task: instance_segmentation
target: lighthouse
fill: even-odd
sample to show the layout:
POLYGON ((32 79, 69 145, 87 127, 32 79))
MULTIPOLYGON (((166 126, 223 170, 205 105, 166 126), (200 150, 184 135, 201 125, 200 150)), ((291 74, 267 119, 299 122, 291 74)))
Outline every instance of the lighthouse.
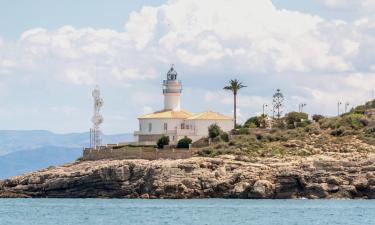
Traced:
POLYGON ((181 138, 188 137, 194 141, 195 141, 208 136, 208 127, 213 124, 217 124, 225 132, 230 132, 233 128, 233 118, 213 111, 206 111, 201 113, 195 114, 180 108, 180 99, 182 91, 182 86, 181 81, 177 79, 178 74, 172 65, 167 74, 167 79, 163 81, 164 108, 160 110, 138 117, 139 123, 139 131, 135 131, 134 133, 137 143, 141 145, 149 145, 154 146, 161 137, 168 136, 171 144, 176 145, 181 138))
POLYGON ((164 110, 180 111, 181 110, 180 103, 180 98, 182 91, 182 86, 181 81, 177 80, 177 73, 174 69, 173 64, 167 74, 167 80, 164 80, 163 83, 164 106, 164 110))

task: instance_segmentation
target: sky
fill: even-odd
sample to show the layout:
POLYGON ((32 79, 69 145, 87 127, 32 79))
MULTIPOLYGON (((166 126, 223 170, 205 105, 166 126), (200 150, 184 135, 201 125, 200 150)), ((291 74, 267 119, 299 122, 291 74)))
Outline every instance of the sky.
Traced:
POLYGON ((0 0, 0 129, 25 130, 48 130, 60 133, 82 132, 90 130, 93 105, 91 92, 96 85, 100 86, 104 103, 102 110, 104 121, 102 127, 103 133, 131 133, 138 128, 137 117, 163 108, 162 83, 172 63, 183 85, 182 108, 195 113, 210 110, 232 115, 232 95, 222 89, 230 79, 240 79, 247 87, 240 91, 238 102, 239 120, 243 122, 249 117, 261 113, 263 103, 268 105, 266 112, 270 113, 273 94, 279 87, 285 96, 284 112, 297 111, 299 103, 306 103, 305 111, 310 114, 336 115, 338 101, 354 106, 370 100, 375 86, 375 0, 205 0, 106 0, 57 1, 41 0, 16 0, 10 1, 0 0))

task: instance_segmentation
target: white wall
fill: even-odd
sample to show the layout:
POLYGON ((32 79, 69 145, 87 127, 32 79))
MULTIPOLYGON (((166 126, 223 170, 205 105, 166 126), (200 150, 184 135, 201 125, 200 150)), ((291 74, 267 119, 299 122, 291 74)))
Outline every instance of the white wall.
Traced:
POLYGON ((164 127, 164 123, 167 123, 168 125, 167 131, 168 130, 175 130, 176 128, 181 126, 180 124, 184 121, 181 119, 139 119, 139 123, 141 126, 140 134, 161 134, 165 133, 164 127), (152 125, 152 129, 153 130, 149 131, 149 126, 150 122, 152 125))
POLYGON ((185 136, 189 137, 195 141, 203 137, 208 136, 208 127, 213 124, 219 125, 223 131, 227 132, 233 130, 233 120, 194 120, 172 119, 138 119, 141 126, 140 134, 149 135, 153 135, 168 134, 164 129, 164 123, 168 123, 168 127, 167 131, 177 130, 177 134, 169 133, 171 143, 176 143, 177 141, 185 136), (185 122, 185 125, 192 125, 194 128, 187 130, 181 130, 181 124, 185 122), (149 131, 149 126, 150 122, 152 125, 152 129, 153 130, 149 131), (173 136, 175 137, 173 142, 173 136))
POLYGON ((164 104, 164 109, 168 110, 179 111, 180 111, 180 104, 181 106, 180 99, 180 94, 175 94, 177 93, 171 94, 171 93, 169 94, 163 94, 165 95, 164 104))
POLYGON ((200 136, 208 136, 208 127, 213 124, 216 124, 221 127, 221 129, 225 132, 231 131, 234 127, 233 126, 233 120, 190 120, 186 123, 192 124, 195 128, 196 134, 200 136))

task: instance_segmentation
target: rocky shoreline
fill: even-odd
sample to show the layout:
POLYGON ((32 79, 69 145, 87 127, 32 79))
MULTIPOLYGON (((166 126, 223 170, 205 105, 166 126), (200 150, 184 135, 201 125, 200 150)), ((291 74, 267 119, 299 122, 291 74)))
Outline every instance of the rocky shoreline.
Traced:
POLYGON ((223 156, 219 158, 205 158, 197 157, 180 160, 109 160, 76 162, 58 167, 54 167, 0 181, 0 197, 7 198, 15 197, 24 198, 118 198, 244 198, 252 199, 329 198, 352 198, 375 199, 375 154, 369 154, 364 155, 358 154, 338 155, 321 155, 303 158, 266 158, 252 159, 230 156, 223 156))

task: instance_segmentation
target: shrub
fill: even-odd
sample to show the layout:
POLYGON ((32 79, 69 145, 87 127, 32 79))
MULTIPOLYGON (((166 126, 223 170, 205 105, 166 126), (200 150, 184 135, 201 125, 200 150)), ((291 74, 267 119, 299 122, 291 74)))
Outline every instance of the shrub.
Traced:
POLYGON ((305 127, 304 131, 310 134, 316 134, 316 135, 320 134, 321 131, 319 125, 317 124, 312 124, 310 125, 306 127, 305 127))
POLYGON ((340 136, 345 135, 343 134, 347 131, 342 127, 341 127, 339 128, 338 128, 334 130, 333 130, 329 133, 333 136, 340 136))
POLYGON ((200 151, 196 153, 200 156, 206 157, 211 156, 213 156, 213 155, 215 151, 214 149, 210 148, 205 148, 200 151))
POLYGON ((322 116, 324 115, 315 114, 312 116, 312 120, 316 122, 318 122, 326 117, 322 116))
POLYGON ((238 129, 232 129, 230 132, 231 135, 239 135, 240 134, 238 129))
POLYGON ((360 106, 358 106, 351 110, 350 113, 355 114, 364 114, 366 110, 366 107, 362 105, 360 106))
POLYGON ((220 135, 221 139, 225 142, 229 142, 229 134, 227 132, 224 132, 220 135))
POLYGON ((189 148, 189 146, 192 142, 192 139, 189 138, 185 136, 185 137, 181 139, 178 141, 177 148, 189 148))
POLYGON ((213 124, 209 126, 208 129, 209 137, 212 138, 218 137, 222 132, 221 128, 216 124, 213 124))
POLYGON ((358 129, 364 126, 364 124, 359 121, 363 118, 363 115, 359 114, 350 114, 342 118, 341 122, 340 120, 340 125, 342 126, 349 127, 353 129, 358 129))
POLYGON ((311 125, 311 121, 307 120, 303 120, 305 121, 298 122, 296 123, 296 127, 303 127, 301 128, 307 127, 310 123, 311 125))
POLYGON ((358 121, 364 126, 368 126, 370 124, 370 120, 369 120, 365 118, 362 118, 358 121))
POLYGON ((275 121, 274 119, 273 128, 283 129, 287 126, 286 125, 283 119, 276 119, 275 121))
POLYGON ((192 144, 194 146, 192 147, 201 148, 209 146, 208 142, 208 138, 202 138, 196 141, 192 144))
POLYGON ((249 128, 253 128, 258 127, 256 128, 262 127, 266 127, 266 120, 267 116, 263 114, 260 116, 255 116, 250 118, 245 122, 244 127, 249 128))
POLYGON ((239 134, 244 135, 250 134, 250 133, 248 128, 242 128, 240 129, 239 130, 239 134))
POLYGON ((333 129, 337 129, 341 127, 343 127, 347 129, 358 129, 364 127, 364 121, 361 122, 361 120, 365 117, 361 114, 357 114, 351 113, 353 114, 347 114, 341 117, 327 118, 320 121, 321 127, 324 129, 329 128, 333 129))
MULTIPOLYGON (((286 115, 285 119, 288 126, 289 127, 287 128, 292 127, 291 124, 292 125, 294 126, 293 127, 297 127, 296 124, 308 120, 308 114, 300 112, 291 112, 286 115)), ((301 125, 303 125, 302 123, 301 125)))
POLYGON ((169 136, 166 136, 164 135, 158 139, 157 144, 158 148, 161 149, 166 145, 169 145, 169 136))
POLYGON ((371 126, 373 127, 370 127, 366 129, 365 128, 365 133, 368 134, 375 134, 375 126, 371 126))
POLYGON ((243 127, 241 124, 236 124, 235 127, 235 129, 239 129, 243 127))

